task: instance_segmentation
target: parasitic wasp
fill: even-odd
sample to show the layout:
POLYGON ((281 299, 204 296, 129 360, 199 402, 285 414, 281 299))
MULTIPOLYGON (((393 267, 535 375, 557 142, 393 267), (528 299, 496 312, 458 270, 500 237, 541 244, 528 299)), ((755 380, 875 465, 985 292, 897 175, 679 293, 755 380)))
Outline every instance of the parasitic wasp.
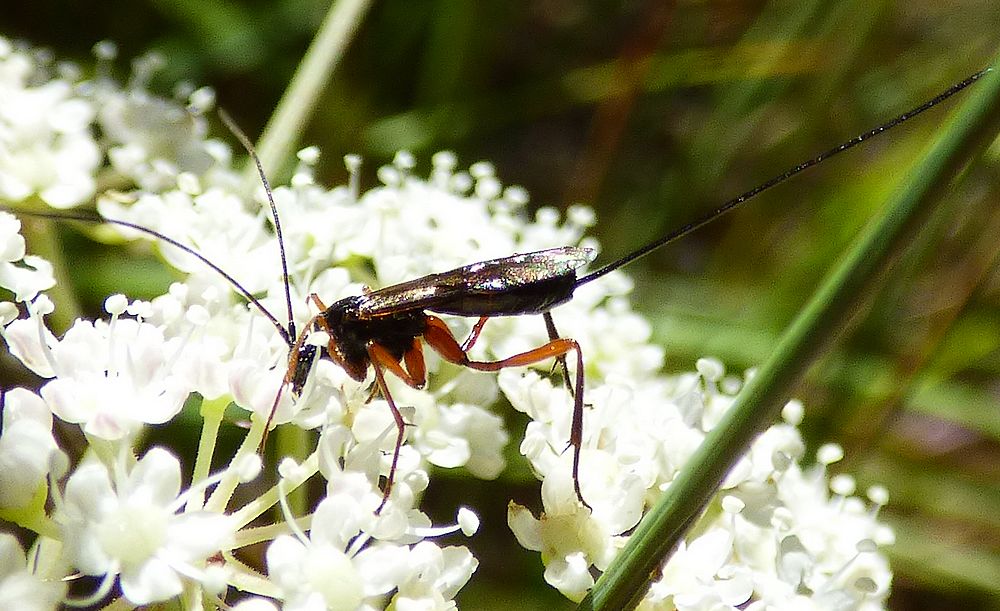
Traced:
POLYGON ((355 380, 363 383, 371 369, 374 373, 374 388, 387 402, 397 429, 393 458, 386 478, 381 508, 389 498, 407 425, 386 384, 387 371, 411 387, 421 389, 427 381, 423 344, 428 345, 447 362, 479 371, 495 372, 506 368, 528 366, 553 358, 560 364, 568 390, 574 399, 568 447, 572 446, 572 479, 577 499, 588 508, 579 484, 580 455, 583 441, 584 388, 584 360, 579 344, 571 338, 559 336, 550 310, 572 299, 575 290, 622 267, 702 227, 759 194, 840 153, 850 149, 918 115, 973 84, 985 74, 985 70, 972 75, 920 105, 795 166, 688 223, 614 261, 583 275, 578 272, 596 258, 595 251, 583 247, 565 246, 482 261, 344 298, 328 306, 317 293, 307 298, 319 310, 297 333, 293 320, 287 260, 279 217, 265 172, 249 140, 223 112, 222 119, 244 145, 256 165, 266 193, 280 254, 289 322, 282 324, 261 302, 225 270, 194 249, 155 230, 128 221, 74 214, 17 211, 24 215, 44 218, 109 223, 142 232, 187 252, 224 278, 242 297, 270 321, 289 348, 287 369, 265 424, 262 446, 285 387, 298 397, 317 358, 329 358, 355 380), (542 314, 549 338, 543 345, 495 361, 473 361, 468 355, 489 318, 542 314), (478 319, 467 338, 461 342, 437 314, 453 315, 478 319), (319 342, 307 340, 313 333, 323 333, 319 342), (572 352, 573 375, 567 361, 572 352))

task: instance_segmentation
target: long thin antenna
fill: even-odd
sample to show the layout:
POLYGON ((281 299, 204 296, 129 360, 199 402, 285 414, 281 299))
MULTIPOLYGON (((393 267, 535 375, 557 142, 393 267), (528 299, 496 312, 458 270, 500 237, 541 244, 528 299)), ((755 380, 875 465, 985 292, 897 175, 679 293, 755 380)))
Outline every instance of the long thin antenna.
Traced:
POLYGON ((577 279, 575 286, 580 286, 597 279, 644 256, 696 230, 763 192, 830 158, 880 134, 920 114, 966 88, 978 80, 992 69, 986 68, 957 83, 928 101, 878 126, 812 158, 791 168, 783 173, 728 201, 701 217, 619 259, 577 279))
POLYGON ((252 305, 274 325, 285 342, 291 345, 294 339, 289 332, 263 304, 246 289, 232 276, 219 266, 197 251, 179 241, 150 228, 127 221, 116 219, 69 212, 46 212, 15 209, 0 204, 0 209, 16 215, 38 218, 66 221, 76 221, 97 224, 110 224, 125 227, 148 235, 175 247, 194 257, 224 278, 246 301, 252 305))
POLYGON ((270 185, 261 162, 252 144, 246 135, 223 109, 219 108, 219 116, 228 129, 238 138, 255 164, 265 190, 273 221, 278 244, 284 284, 288 322, 288 335, 291 339, 289 347, 297 336, 295 328, 290 292, 290 282, 285 245, 278 213, 270 185))

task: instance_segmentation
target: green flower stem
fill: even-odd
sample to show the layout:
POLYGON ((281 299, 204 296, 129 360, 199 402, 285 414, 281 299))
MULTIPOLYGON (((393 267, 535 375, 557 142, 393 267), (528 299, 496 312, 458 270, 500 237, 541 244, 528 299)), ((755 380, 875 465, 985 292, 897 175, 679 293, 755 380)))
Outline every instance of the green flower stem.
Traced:
MULTIPOLYGON (((925 224, 960 170, 991 143, 1000 130, 1000 75, 996 72, 982 77, 950 125, 896 195, 881 219, 871 224, 782 336, 772 354, 742 391, 723 420, 710 433, 654 508, 647 514, 611 567, 604 573, 581 604, 580 609, 634 609, 658 575, 660 566, 706 507, 729 469, 747 449, 753 438, 771 424, 810 365, 845 326, 913 236, 925 224)), ((1000 66, 998 58, 993 64, 995 72, 1000 66)))
MULTIPOLYGON (((229 402, 227 398, 219 398, 212 400, 202 400, 200 411, 203 421, 202 429, 191 482, 199 482, 205 480, 209 475, 219 432, 226 408, 229 402)), ((201 509, 204 504, 204 491, 190 499, 187 505, 189 510, 201 509)))
MULTIPOLYGON (((237 470, 229 470, 209 498, 205 506, 205 510, 222 513, 228 505, 239 483, 239 474, 237 470)), ((234 457, 232 462, 241 461, 249 454, 257 452, 264 434, 265 419, 254 414, 251 418, 251 427, 234 457)))
MULTIPOLYGON (((266 173, 271 176, 288 161, 330 77, 342 58, 345 50, 360 25, 370 4, 370 0, 340 0, 333 3, 323 23, 262 134, 257 151, 266 173)), ((249 181, 258 179, 256 168, 252 163, 247 166, 244 177, 249 181)))
MULTIPOLYGON (((242 548, 269 542, 282 535, 292 534, 292 528, 286 520, 266 525, 267 526, 242 528, 237 533, 233 543, 234 549, 242 548)), ((313 514, 298 516, 294 517, 295 525, 304 532, 311 530, 313 514)))
MULTIPOLYGON (((319 471, 318 454, 315 452, 299 464, 299 469, 284 480, 283 489, 279 489, 279 485, 276 485, 232 514, 233 520, 242 528, 279 503, 281 494, 293 491, 302 485, 319 471)), ((241 542, 239 533, 237 537, 238 546, 247 544, 241 542)))
POLYGON ((282 594, 281 589, 255 569, 249 566, 230 552, 224 551, 222 556, 227 566, 235 570, 229 577, 229 583, 241 592, 260 595, 278 599, 282 594))

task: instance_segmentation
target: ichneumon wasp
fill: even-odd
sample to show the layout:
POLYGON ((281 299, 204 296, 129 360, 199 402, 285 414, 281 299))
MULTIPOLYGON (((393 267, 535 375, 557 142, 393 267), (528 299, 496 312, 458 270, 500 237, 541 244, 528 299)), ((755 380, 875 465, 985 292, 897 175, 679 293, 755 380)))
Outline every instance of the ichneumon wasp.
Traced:
POLYGON ((583 440, 584 388, 583 354, 577 341, 559 336, 550 310, 570 300, 577 288, 602 277, 702 227, 764 191, 923 112, 971 85, 986 73, 986 69, 967 78, 924 103, 876 127, 815 156, 715 208, 703 216, 583 276, 577 272, 596 257, 591 249, 569 246, 519 254, 478 262, 345 298, 328 305, 315 293, 308 300, 319 310, 298 334, 293 321, 287 261, 279 216, 266 175, 247 137, 222 113, 223 120, 242 142, 259 170, 270 208, 281 258, 288 322, 284 326, 266 307, 226 271, 195 250, 159 232, 127 221, 61 213, 21 212, 29 216, 116 224, 142 232, 187 252, 218 273, 271 322, 289 348, 287 368, 264 427, 265 437, 286 385, 296 397, 302 390, 316 358, 328 357, 354 379, 363 383, 370 368, 374 373, 374 388, 384 397, 392 413, 397 430, 392 462, 386 477, 382 505, 389 499, 407 424, 387 388, 385 372, 390 372, 412 388, 421 388, 427 383, 422 341, 447 361, 474 370, 493 372, 507 368, 531 365, 555 358, 564 372, 566 385, 574 400, 568 446, 573 446, 572 477, 577 499, 588 508, 579 484, 580 456, 583 440), (542 314, 550 338, 544 345, 494 361, 473 361, 468 355, 490 317, 542 314), (478 319, 468 337, 461 343, 437 313, 478 319), (571 376, 567 356, 574 353, 574 371, 571 376), (313 333, 323 333, 321 341, 307 341, 313 333))

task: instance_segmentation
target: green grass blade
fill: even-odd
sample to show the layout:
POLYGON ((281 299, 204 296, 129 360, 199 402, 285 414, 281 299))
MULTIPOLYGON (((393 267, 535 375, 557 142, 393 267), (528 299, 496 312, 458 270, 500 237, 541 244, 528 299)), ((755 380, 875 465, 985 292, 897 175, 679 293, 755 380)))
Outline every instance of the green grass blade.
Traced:
MULTIPOLYGON (((336 0, 331 7, 320 29, 298 67, 290 83, 262 134, 257 151, 266 173, 275 181, 277 172, 287 162, 318 102, 319 98, 359 27, 372 0, 336 0)), ((258 181, 256 168, 249 164, 246 173, 248 180, 258 181)))
POLYGON ((742 391, 722 422, 712 431, 661 499, 642 521, 619 556, 581 604, 581 609, 627 609, 638 604, 663 562, 708 503, 726 473, 757 435, 772 423, 809 366, 844 327, 893 262, 929 218, 962 167, 988 146, 1000 129, 1000 73, 986 75, 972 90, 951 124, 886 208, 884 216, 870 226, 829 276, 779 340, 776 349, 742 391))

